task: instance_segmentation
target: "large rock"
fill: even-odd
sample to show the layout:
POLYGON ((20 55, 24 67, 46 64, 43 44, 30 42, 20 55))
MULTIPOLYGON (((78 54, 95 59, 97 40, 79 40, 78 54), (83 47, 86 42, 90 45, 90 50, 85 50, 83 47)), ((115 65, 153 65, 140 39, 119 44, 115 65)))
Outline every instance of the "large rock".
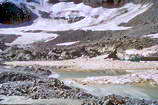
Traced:
POLYGON ((0 17, 0 23, 5 24, 17 24, 22 23, 27 21, 31 21, 29 20, 33 19, 33 13, 23 4, 16 5, 16 4, 9 2, 4 2, 0 4, 0 12, 1 10, 0 17))
POLYGON ((59 0, 48 0, 48 3, 54 4, 60 2, 59 0))
POLYGON ((0 41, 0 52, 4 50, 8 47, 4 42, 0 41))
POLYGON ((91 5, 89 6, 96 7, 100 6, 107 7, 111 7, 109 8, 113 7, 117 7, 122 6, 125 2, 125 0, 83 0, 84 4, 91 5))

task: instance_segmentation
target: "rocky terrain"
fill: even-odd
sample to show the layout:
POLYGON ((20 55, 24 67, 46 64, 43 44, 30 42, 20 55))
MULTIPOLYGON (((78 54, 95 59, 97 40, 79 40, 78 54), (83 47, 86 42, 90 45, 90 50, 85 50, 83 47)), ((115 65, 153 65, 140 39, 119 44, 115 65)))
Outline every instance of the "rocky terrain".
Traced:
POLYGON ((49 42, 45 43, 35 43, 34 42, 33 47, 24 47, 20 48, 17 46, 8 47, 8 49, 6 44, 1 45, 3 49, 0 50, 4 50, 1 54, 0 58, 3 60, 11 61, 16 60, 20 61, 39 60, 60 60, 73 59, 84 56, 87 57, 95 57, 104 54, 108 54, 114 50, 116 46, 121 45, 118 50, 118 52, 123 53, 124 50, 131 49, 138 49, 138 50, 156 45, 158 43, 157 39, 145 38, 135 38, 125 37, 118 39, 112 38, 112 37, 107 40, 103 40, 90 42, 84 42, 84 40, 79 42, 74 45, 68 46, 49 46, 52 45, 54 43, 58 42, 63 43, 60 41, 69 40, 70 42, 71 38, 66 39, 61 37, 49 42), (5 51, 4 49, 5 47, 5 51))
MULTIPOLYGON (((82 104, 80 105, 158 105, 158 101, 154 96, 150 99, 137 98, 125 95, 125 96, 114 94, 98 96, 87 90, 89 85, 96 85, 109 84, 113 83, 114 85, 122 83, 124 85, 130 83, 136 83, 141 84, 141 83, 157 81, 157 61, 142 61, 138 58, 149 57, 146 59, 151 60, 154 55, 154 60, 157 59, 158 53, 157 47, 158 43, 158 25, 157 21, 158 7, 158 1, 154 0, 69 0, 71 1, 63 0, 52 0, 44 1, 28 0, 18 3, 15 2, 11 1, 0 2, 0 83, 0 103, 5 103, 11 97, 24 97, 28 99, 35 100, 45 99, 48 101, 52 99, 57 99, 66 100, 64 99, 76 100, 82 104), (81 72, 88 73, 101 71, 101 73, 114 71, 116 75, 106 75, 100 78, 101 74, 95 77, 89 78, 71 78, 71 73, 67 79, 54 77, 51 75, 56 74, 60 76, 58 73, 60 70, 72 72, 81 72), (74 80, 75 82, 81 84, 69 85, 64 80, 74 80), (131 49, 135 51, 134 53, 129 51, 132 54, 125 56, 126 52, 131 49), (136 59, 130 61, 130 58, 126 59, 126 57, 132 57, 133 55, 136 59), (137 73, 132 73, 127 70, 133 69, 137 73), (20 66, 8 66, 4 64, 16 65, 20 66), (86 88, 81 88, 82 85, 88 87, 86 88), (139 73, 137 69, 143 70, 139 73), (6 99, 2 98, 5 96, 9 97, 6 99), (22 63, 28 66, 21 66, 22 63), (147 72, 142 71, 152 69, 147 72), (103 57, 106 55, 110 55, 111 56, 103 57), (118 58, 116 59, 108 59, 110 58, 118 58), (74 65, 78 67, 73 68, 74 65), (129 73, 126 76, 125 73, 129 73)), ((156 87, 156 84, 151 85, 156 87)), ((130 89, 128 93, 132 92, 130 89)), ((138 94, 143 91, 136 93, 138 94)))
MULTIPOLYGON (((132 98, 127 97, 123 97, 116 95, 111 95, 103 97, 97 97, 85 92, 84 90, 77 88, 67 86, 60 80, 53 78, 48 78, 48 77, 51 73, 53 70, 47 67, 41 67, 43 68, 38 67, 34 67, 28 66, 30 67, 12 67, 9 69, 5 68, 1 68, 0 75, 0 81, 1 79, 0 86, 0 95, 13 96, 23 96, 28 97, 34 99, 49 99, 54 98, 71 99, 80 100, 82 103, 82 105, 121 105, 129 105, 133 104, 144 105, 154 105, 158 104, 158 102, 156 101, 150 101, 140 100, 132 98)), ((3 98, 1 101, 3 102, 3 98)))

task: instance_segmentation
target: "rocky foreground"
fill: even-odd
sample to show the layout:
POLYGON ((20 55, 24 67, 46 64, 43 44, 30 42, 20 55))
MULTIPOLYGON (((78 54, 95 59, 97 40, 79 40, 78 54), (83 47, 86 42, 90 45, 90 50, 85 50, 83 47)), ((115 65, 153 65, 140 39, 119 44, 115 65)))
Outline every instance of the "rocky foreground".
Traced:
MULTIPOLYGON (((47 67, 31 67, 33 66, 25 67, 15 67, 5 68, 1 66, 0 75, 0 95, 3 96, 22 96, 33 99, 51 99, 55 98, 64 99, 69 99, 80 100, 82 103, 82 105, 157 105, 158 103, 157 101, 150 101, 135 99, 128 97, 124 97, 116 95, 111 95, 103 97, 98 97, 88 93, 81 89, 68 86, 67 86, 60 80, 53 78, 49 78, 53 70, 47 67)), ((2 102, 5 100, 1 99, 1 103, 2 102)))

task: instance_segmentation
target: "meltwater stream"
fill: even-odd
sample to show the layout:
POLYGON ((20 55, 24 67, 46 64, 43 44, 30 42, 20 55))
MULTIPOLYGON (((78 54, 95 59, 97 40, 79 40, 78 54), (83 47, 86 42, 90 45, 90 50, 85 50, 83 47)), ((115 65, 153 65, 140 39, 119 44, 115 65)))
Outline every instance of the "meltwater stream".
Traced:
POLYGON ((71 78, 84 78, 98 76, 114 76, 126 74, 128 73, 124 71, 110 70, 106 71, 108 70, 105 71, 90 71, 92 72, 88 71, 84 71, 86 72, 80 71, 76 72, 70 71, 69 72, 65 71, 61 71, 57 72, 60 76, 59 77, 60 79, 71 78))
MULTIPOLYGON (((92 85, 86 86, 88 85, 82 85, 78 83, 71 81, 71 78, 83 78, 97 76, 106 76, 108 75, 115 76, 119 75, 120 76, 128 73, 126 72, 113 72, 116 70, 111 71, 109 70, 108 72, 104 71, 96 72, 53 72, 59 75, 59 79, 63 81, 64 81, 65 84, 71 86, 83 89, 84 90, 87 92, 92 94, 96 96, 105 96, 113 94, 124 96, 126 96, 136 98, 151 100, 158 100, 158 87, 157 85, 153 85, 149 83, 144 83, 133 85, 124 84, 122 85, 111 84, 103 85, 92 85), (66 80, 69 78, 70 80, 66 80)), ((5 70, 3 67, 0 67, 0 70, 2 73, 3 69, 6 71, 11 69, 5 67, 5 70)), ((27 71, 22 71, 21 69, 21 72, 25 72, 27 71)), ((19 68, 18 70, 20 70, 19 68)), ((140 72, 139 70, 138 72, 140 72)))
MULTIPOLYGON (((150 100, 157 100, 158 98, 158 86, 156 85, 152 85, 152 84, 147 82, 147 83, 138 84, 132 85, 124 84, 120 85, 116 84, 98 85, 92 85, 88 86, 86 85, 82 85, 78 83, 72 81, 66 80, 65 80, 64 83, 70 86, 77 87, 83 89, 87 92, 97 96, 104 96, 114 94, 123 96, 127 96, 135 98, 145 99, 150 100)), ((128 74, 125 72, 107 72, 103 71, 105 72, 59 72, 60 77, 58 77, 62 80, 67 78, 82 78, 98 76, 108 76, 106 75, 114 76, 128 74)))

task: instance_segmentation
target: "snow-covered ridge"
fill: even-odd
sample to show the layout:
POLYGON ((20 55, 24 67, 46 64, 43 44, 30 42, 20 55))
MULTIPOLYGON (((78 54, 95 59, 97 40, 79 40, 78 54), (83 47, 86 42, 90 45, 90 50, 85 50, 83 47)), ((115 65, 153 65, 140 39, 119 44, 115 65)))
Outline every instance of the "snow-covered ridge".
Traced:
POLYGON ((138 4, 128 3, 122 7, 110 9, 101 7, 95 8, 82 4, 84 3, 76 4, 72 3, 74 2, 63 2, 57 3, 53 5, 52 4, 48 4, 46 0, 42 0, 44 1, 40 1, 40 3, 31 2, 27 3, 27 5, 33 12, 39 16, 36 20, 34 20, 32 24, 25 26, 25 25, 13 27, 12 26, 8 26, 0 24, 0 34, 14 34, 21 35, 21 36, 11 44, 29 44, 36 41, 45 40, 56 37, 56 35, 52 33, 46 33, 46 31, 56 31, 75 30, 79 30, 77 29, 84 30, 91 30, 95 31, 102 30, 125 30, 131 27, 125 27, 119 26, 119 24, 124 23, 126 23, 138 15, 146 11, 152 4, 148 4, 144 5, 138 4), (71 17, 71 18, 78 17, 82 17, 80 16, 84 17, 84 18, 76 22, 70 23, 63 19, 55 19, 55 17, 64 17, 68 19, 71 17), (40 14, 39 15, 39 11, 43 11, 49 14, 50 18, 42 18, 40 14), (33 32, 37 30, 41 30, 43 32, 35 33, 33 32), (23 43, 22 39, 30 39, 24 43, 23 43), (32 5, 35 8, 31 8, 32 5), (27 31, 32 31, 28 33, 27 31), (41 38, 37 38, 35 37, 40 37, 41 38), (36 39, 38 40, 34 40, 34 38, 36 39), (32 35, 32 38, 28 38, 31 37, 32 35))

